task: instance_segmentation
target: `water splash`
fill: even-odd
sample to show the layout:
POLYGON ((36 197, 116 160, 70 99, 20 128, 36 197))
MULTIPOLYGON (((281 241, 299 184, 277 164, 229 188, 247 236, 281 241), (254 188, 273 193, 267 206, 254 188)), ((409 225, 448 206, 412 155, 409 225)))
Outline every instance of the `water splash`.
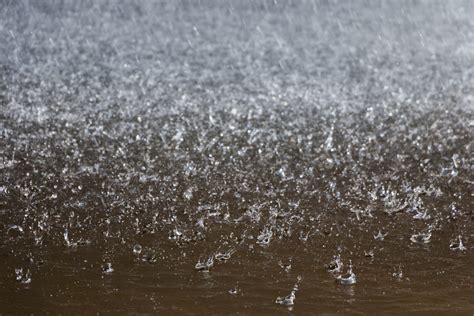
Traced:
POLYGON ((453 251, 465 251, 466 249, 466 248, 463 243, 461 236, 462 235, 459 235, 457 240, 454 240, 450 242, 449 248, 453 251))
POLYGON ((343 262, 342 262, 340 254, 337 254, 339 255, 333 257, 332 261, 328 264, 327 265, 327 270, 332 273, 340 273, 343 267, 343 262))
POLYGON ((417 212, 413 217, 414 219, 427 220, 431 219, 431 216, 429 215, 427 210, 425 210, 422 212, 421 213, 418 209, 417 212))
POLYGON ((23 268, 16 268, 15 271, 16 281, 21 283, 24 284, 30 284, 32 280, 31 273, 29 269, 25 271, 24 272, 23 268))
POLYGON ((69 237, 69 232, 67 228, 66 228, 63 234, 63 237, 67 247, 76 247, 77 245, 77 243, 75 242, 71 242, 70 238, 69 237))
POLYGON ((308 240, 310 232, 309 231, 305 233, 302 231, 300 231, 299 240, 304 243, 306 243, 308 240))
POLYGON ((149 253, 145 255, 144 255, 141 260, 144 262, 146 262, 152 264, 156 263, 158 260, 158 259, 155 253, 149 253))
POLYGON ((374 250, 370 249, 372 250, 366 251, 364 251, 364 256, 367 258, 374 258, 374 250))
POLYGON ((400 263, 398 266, 392 274, 392 276, 398 280, 401 280, 403 277, 402 265, 400 263))
POLYGON ((240 293, 240 288, 238 287, 238 283, 234 288, 229 290, 228 293, 231 295, 236 295, 240 293))
POLYGON ((276 304, 290 306, 294 305, 294 302, 296 298, 296 292, 298 291, 299 287, 299 285, 302 279, 300 275, 299 277, 298 275, 297 280, 292 289, 289 295, 282 297, 277 297, 275 301, 276 304))
POLYGON ((213 267, 214 263, 214 255, 210 255, 207 259, 201 259, 196 263, 195 268, 196 270, 204 272, 209 272, 212 267, 213 267))
POLYGON ((18 225, 9 225, 7 229, 7 234, 12 235, 13 235, 13 232, 17 232, 16 233, 15 235, 17 236, 21 234, 24 234, 24 231, 22 227, 18 225))
POLYGON ((104 264, 106 265, 103 265, 101 269, 104 274, 109 274, 113 272, 115 270, 112 268, 112 264, 109 262, 107 263, 104 264))
POLYGON ((220 251, 216 253, 214 257, 218 261, 224 262, 230 259, 231 257, 237 250, 236 248, 231 248, 226 251, 220 252, 220 251))
POLYGON ((336 279, 338 283, 345 285, 352 285, 356 283, 356 276, 352 269, 352 262, 350 261, 348 269, 346 274, 344 275, 338 275, 336 279))
POLYGON ((273 234, 272 229, 267 227, 265 227, 263 231, 257 236, 257 240, 256 243, 264 246, 270 244, 273 234))
POLYGON ((142 246, 139 244, 137 244, 133 246, 132 250, 133 252, 136 256, 140 255, 140 254, 142 251, 142 246))
POLYGON ((380 230, 379 230, 377 235, 374 235, 374 239, 376 240, 383 241, 388 234, 388 233, 383 234, 380 230))
POLYGON ((432 237, 431 231, 430 231, 423 233, 413 234, 410 238, 411 242, 416 243, 422 244, 426 244, 430 242, 431 240, 431 235, 432 237))
POLYGON ((285 272, 289 273, 292 267, 292 259, 291 257, 285 262, 282 260, 279 261, 278 264, 285 272))

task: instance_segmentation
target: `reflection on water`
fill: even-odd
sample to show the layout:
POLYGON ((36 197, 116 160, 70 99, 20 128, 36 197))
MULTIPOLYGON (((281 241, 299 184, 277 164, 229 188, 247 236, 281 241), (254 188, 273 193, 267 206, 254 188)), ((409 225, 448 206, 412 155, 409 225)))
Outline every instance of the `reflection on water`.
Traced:
POLYGON ((474 62, 472 16, 474 8, 470 3, 387 3, 371 6, 358 1, 347 4, 313 1, 287 4, 265 1, 230 3, 138 1, 133 3, 22 1, 0 5, 0 196, 0 312, 13 313, 47 312, 56 313, 244 313, 248 314, 348 312, 355 313, 457 311, 474 311, 473 269, 472 152, 474 62))

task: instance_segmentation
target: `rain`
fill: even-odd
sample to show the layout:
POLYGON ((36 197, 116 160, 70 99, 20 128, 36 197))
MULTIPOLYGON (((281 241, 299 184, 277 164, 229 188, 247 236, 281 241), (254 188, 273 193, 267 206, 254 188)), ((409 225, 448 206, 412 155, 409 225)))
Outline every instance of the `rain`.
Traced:
POLYGON ((300 314, 340 313, 473 312, 474 203, 474 3, 470 1, 348 1, 318 0, 282 1, 182 0, 176 1, 0 0, 0 305, 0 314, 52 313, 71 314, 95 313, 258 314, 294 312, 300 314))

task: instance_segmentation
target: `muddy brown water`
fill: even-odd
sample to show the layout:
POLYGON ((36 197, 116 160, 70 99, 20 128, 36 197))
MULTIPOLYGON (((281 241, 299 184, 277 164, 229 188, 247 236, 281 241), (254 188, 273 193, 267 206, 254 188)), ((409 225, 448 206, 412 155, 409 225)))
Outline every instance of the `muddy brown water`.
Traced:
MULTIPOLYGON (((174 248, 170 245, 156 245, 154 249, 167 254, 165 258, 158 257, 157 263, 144 262, 132 255, 132 250, 127 246, 117 255, 112 264, 114 271, 108 275, 101 272, 102 253, 97 246, 80 247, 71 250, 63 247, 44 250, 34 262, 23 262, 3 252, 2 279, 2 311, 8 313, 50 312, 55 313, 131 312, 136 313, 172 312, 205 314, 246 313, 284 313, 288 310, 301 314, 330 312, 369 313, 410 311, 430 313, 436 311, 468 313, 472 311, 472 261, 467 254, 454 254, 444 245, 438 247, 431 245, 421 248, 417 245, 400 247, 395 236, 387 236, 387 241, 379 245, 375 242, 364 243, 365 248, 374 250, 374 258, 367 258, 362 254, 363 245, 348 248, 355 254, 342 257, 351 257, 358 282, 353 285, 341 285, 336 283, 333 276, 325 270, 325 263, 329 263, 334 252, 333 245, 309 241, 305 244, 288 242, 266 248, 256 247, 250 251, 246 245, 237 251, 228 262, 214 265, 210 272, 194 272, 194 266, 201 252, 202 246, 174 248), (303 278, 293 307, 278 306, 274 302, 277 297, 288 295, 298 275, 303 278), (32 281, 29 285, 15 282, 14 267, 28 267, 32 272, 32 281), (278 265, 279 259, 284 261, 292 258, 291 269, 287 272, 278 265), (227 292, 236 286, 239 292, 233 296, 227 292), (400 266, 403 273, 402 277, 394 276, 400 266)), ((157 240, 152 238, 151 243, 156 244, 157 240)))
MULTIPOLYGON (((294 312, 298 314, 319 313, 398 313, 402 310, 418 313, 439 312, 469 314, 473 308, 472 260, 471 247, 464 251, 451 250, 447 242, 456 232, 452 225, 433 232, 431 243, 419 244, 409 241, 412 231, 388 221, 384 224, 384 232, 388 232, 383 241, 373 238, 379 232, 369 225, 356 228, 335 229, 331 232, 310 231, 306 242, 297 236, 286 236, 272 242, 267 247, 256 244, 254 239, 241 240, 230 237, 245 231, 245 224, 231 228, 210 229, 203 240, 177 243, 156 233, 134 235, 133 240, 123 243, 111 240, 75 246, 53 245, 46 241, 40 246, 33 246, 31 241, 19 242, 13 238, 4 238, 1 250, 2 262, 2 312, 14 314, 36 312, 87 314, 92 313, 149 313, 224 314, 231 313, 258 314, 294 312), (357 278, 356 285, 340 285, 327 267, 335 254, 340 254, 346 270, 349 258, 357 278), (234 247, 236 251, 227 262, 215 262, 208 272, 197 271, 194 266, 201 257, 234 247), (299 276, 301 280, 293 307, 276 305, 275 298, 289 294, 299 276), (31 270, 31 284, 16 281, 14 270, 19 267, 31 270), (114 272, 104 273, 104 265, 110 262, 114 272), (138 244, 142 246, 141 254, 135 254, 132 247, 138 244), (229 294, 231 289, 237 289, 237 294, 229 294)), ((85 232, 84 241, 90 235, 85 232)))
POLYGON ((471 1, 365 2, 304 1, 283 3, 274 1, 133 1, 0 1, 0 314, 427 314, 474 314, 473 121, 474 65, 472 16, 474 9, 471 1), (339 271, 329 271, 336 257, 343 265, 339 271))

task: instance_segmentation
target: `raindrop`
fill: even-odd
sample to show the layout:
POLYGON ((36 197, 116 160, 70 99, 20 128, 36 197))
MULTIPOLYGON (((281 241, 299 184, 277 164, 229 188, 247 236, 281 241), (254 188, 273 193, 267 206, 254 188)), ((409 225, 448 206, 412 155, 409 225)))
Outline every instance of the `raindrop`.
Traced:
POLYGON ((24 231, 22 227, 17 225, 10 225, 9 227, 8 225, 7 232, 8 236, 13 237, 19 237, 19 236, 24 234, 24 231))
POLYGON ((454 251, 465 251, 466 249, 466 247, 464 245, 460 235, 459 235, 457 240, 454 240, 450 242, 449 248, 454 251))
POLYGON ((301 281, 301 276, 298 276, 297 281, 294 285, 289 295, 282 297, 277 297, 275 301, 276 304, 290 306, 294 305, 294 302, 296 298, 296 292, 297 292, 299 288, 299 284, 301 281))
POLYGON ((291 270, 292 266, 291 261, 292 263, 292 258, 290 257, 287 262, 283 262, 283 260, 280 260, 278 263, 278 264, 284 271, 288 273, 291 270))
POLYGON ((339 282, 338 283, 345 285, 352 285, 356 283, 356 276, 352 269, 352 262, 350 261, 349 267, 346 274, 344 275, 340 275, 335 279, 339 282))
POLYGON ((191 187, 189 188, 183 193, 183 197, 187 200, 188 200, 188 201, 192 199, 193 195, 193 188, 191 187))
POLYGON ((137 244, 133 246, 133 253, 138 256, 142 251, 142 246, 138 244, 137 244))
POLYGON ((25 271, 24 272, 23 268, 17 268, 15 269, 16 281, 19 282, 23 284, 27 284, 31 283, 32 279, 31 277, 31 273, 29 269, 25 271))
POLYGON ((327 268, 329 272, 334 273, 339 273, 341 270, 343 266, 343 264, 341 260, 340 254, 337 254, 339 255, 333 257, 332 261, 328 264, 327 263, 327 268))
POLYGON ((376 240, 383 241, 388 234, 388 233, 383 234, 379 229, 379 231, 377 235, 374 235, 374 239, 376 240))
POLYGON ((101 267, 103 268, 101 268, 103 273, 105 274, 109 274, 113 272, 114 270, 111 263, 106 263, 106 264, 101 267))
POLYGON ((413 234, 410 238, 410 240, 414 243, 418 243, 425 244, 430 242, 431 240, 431 233, 430 231, 426 233, 413 234))
POLYGON ((215 258, 216 260, 224 262, 230 259, 233 253, 234 254, 236 252, 236 248, 232 248, 228 250, 223 252, 218 252, 215 254, 215 258))
POLYGON ((374 258, 374 250, 370 250, 368 251, 364 251, 364 256, 368 258, 374 258))
POLYGON ((401 264, 396 268, 395 272, 392 273, 392 276, 397 279, 400 280, 403 278, 403 273, 401 264))
POLYGON ((270 228, 266 227, 257 237, 257 239, 256 243, 262 245, 266 245, 270 244, 273 234, 272 230, 270 228))
POLYGON ((234 288, 229 290, 228 293, 231 295, 237 295, 240 291, 240 289, 239 289, 237 284, 234 288))
POLYGON ((196 270, 204 272, 209 272, 210 268, 213 267, 214 263, 214 256, 212 255, 205 259, 201 259, 196 263, 195 268, 196 270))

